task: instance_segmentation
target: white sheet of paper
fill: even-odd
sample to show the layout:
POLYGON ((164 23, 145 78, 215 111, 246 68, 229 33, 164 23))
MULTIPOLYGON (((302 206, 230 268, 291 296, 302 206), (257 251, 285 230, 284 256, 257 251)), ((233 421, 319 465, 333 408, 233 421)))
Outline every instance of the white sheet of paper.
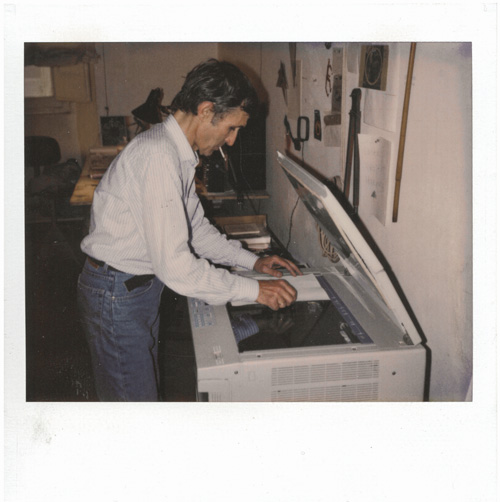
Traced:
POLYGON ((396 131, 396 120, 398 100, 397 96, 384 93, 379 91, 368 89, 363 89, 365 96, 363 119, 366 124, 388 131, 392 132, 396 131))
MULTIPOLYGON (((305 301, 328 300, 329 298, 326 292, 313 274, 305 274, 305 275, 293 277, 294 276, 287 276, 283 278, 297 290, 297 301, 305 301)), ((232 306, 238 306, 252 304, 256 302, 232 302, 232 306)), ((269 279, 271 280, 276 279, 269 276, 259 276, 259 279, 269 279)))
POLYGON ((361 48, 361 43, 351 43, 347 45, 347 68, 348 72, 353 73, 359 73, 359 56, 361 48))
POLYGON ((391 154, 391 142, 381 137, 372 135, 360 134, 358 136, 360 156, 362 168, 360 175, 360 202, 359 211, 361 218, 371 215, 375 216, 384 226, 386 224, 389 175, 391 154))
POLYGON ((341 147, 341 125, 328 125, 324 126, 323 133, 323 140, 326 147, 341 147))

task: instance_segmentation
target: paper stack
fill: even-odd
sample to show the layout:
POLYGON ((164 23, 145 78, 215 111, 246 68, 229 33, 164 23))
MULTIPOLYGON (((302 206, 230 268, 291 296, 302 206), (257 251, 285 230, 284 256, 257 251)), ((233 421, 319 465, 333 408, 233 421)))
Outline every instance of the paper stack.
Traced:
POLYGON ((234 238, 239 240, 246 245, 249 249, 258 250, 267 249, 271 243, 271 237, 265 226, 257 223, 233 223, 224 225, 224 232, 227 234, 229 238, 234 238))

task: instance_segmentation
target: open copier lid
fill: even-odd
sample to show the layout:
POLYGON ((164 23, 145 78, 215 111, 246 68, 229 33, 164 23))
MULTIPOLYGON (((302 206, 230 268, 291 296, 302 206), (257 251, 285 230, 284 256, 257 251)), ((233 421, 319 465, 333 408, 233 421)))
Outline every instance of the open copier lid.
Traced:
POLYGON ((372 249, 340 203, 324 183, 320 181, 298 164, 278 151, 278 161, 292 185, 311 214, 333 246, 339 258, 336 268, 356 279, 361 289, 380 301, 383 301, 404 333, 414 345, 420 344, 422 340, 416 328, 385 270, 372 249))

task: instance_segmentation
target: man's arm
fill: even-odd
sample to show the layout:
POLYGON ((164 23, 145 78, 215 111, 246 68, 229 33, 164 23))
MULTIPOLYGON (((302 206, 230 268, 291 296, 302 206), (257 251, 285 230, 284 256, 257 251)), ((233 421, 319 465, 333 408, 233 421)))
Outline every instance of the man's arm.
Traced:
MULTIPOLYGON (((223 269, 217 269, 206 260, 197 258, 190 247, 190 230, 186 214, 186 209, 182 195, 182 184, 180 178, 172 168, 153 168, 146 170, 146 175, 143 180, 143 206, 142 221, 145 241, 154 272, 165 284, 178 293, 187 296, 194 296, 212 304, 222 304, 228 301, 255 301, 258 295, 259 287, 254 280, 234 275, 223 269)), ((155 167, 165 165, 168 159, 150 157, 148 161, 155 167)))
POLYGON ((196 209, 191 219, 192 237, 192 244, 197 255, 218 264, 230 266, 239 266, 251 270, 253 269, 257 259, 256 255, 242 248, 241 244, 238 240, 228 239, 226 235, 220 233, 218 229, 208 221, 204 214, 203 209, 198 197, 193 188, 193 190, 190 196, 191 203, 196 204, 196 209))
MULTIPOLYGON (((303 274, 300 270, 292 261, 274 255, 260 258, 242 248, 239 241, 229 240, 205 219, 202 206, 199 202, 192 220, 193 237, 192 242, 197 254, 217 263, 234 266, 238 265, 249 269, 253 268, 257 272, 279 278, 283 275, 277 268, 287 269, 294 276, 303 274)), ((259 293, 256 301, 269 307, 274 310, 291 305, 296 299, 297 294, 294 288, 287 282, 283 280, 259 280, 259 293)), ((190 195, 197 198, 196 194, 190 195)))

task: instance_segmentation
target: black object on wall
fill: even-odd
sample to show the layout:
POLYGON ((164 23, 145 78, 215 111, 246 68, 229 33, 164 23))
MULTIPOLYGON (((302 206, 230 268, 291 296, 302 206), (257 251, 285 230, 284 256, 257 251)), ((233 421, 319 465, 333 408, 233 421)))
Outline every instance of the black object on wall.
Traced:
POLYGON ((233 166, 237 180, 238 187, 238 191, 245 192, 249 190, 265 190, 266 186, 266 113, 264 105, 259 110, 248 122, 245 128, 240 130, 234 145, 230 147, 226 145, 225 149, 233 166))

